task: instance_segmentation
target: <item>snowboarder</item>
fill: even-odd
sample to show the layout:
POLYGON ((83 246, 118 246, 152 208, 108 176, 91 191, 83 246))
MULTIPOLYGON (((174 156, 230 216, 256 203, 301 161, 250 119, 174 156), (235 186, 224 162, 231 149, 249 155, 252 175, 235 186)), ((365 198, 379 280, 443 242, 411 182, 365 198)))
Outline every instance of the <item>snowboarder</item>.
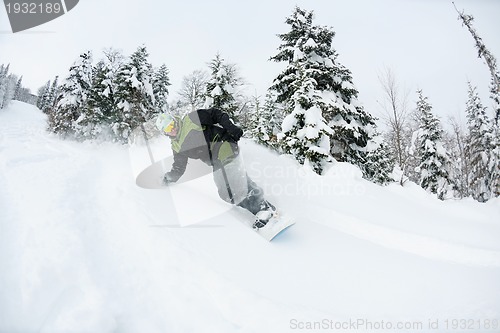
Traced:
POLYGON ((163 181, 165 185, 175 182, 184 174, 189 159, 199 159, 213 168, 214 181, 218 189, 219 196, 225 201, 246 209, 257 217, 253 226, 256 229, 262 228, 271 218, 277 209, 264 198, 262 189, 248 177, 239 152, 239 148, 237 143, 243 134, 243 130, 234 124, 226 113, 216 108, 195 110, 181 118, 172 116, 168 114, 160 114, 156 121, 156 127, 164 134, 170 137, 174 161, 171 170, 165 174, 163 181))

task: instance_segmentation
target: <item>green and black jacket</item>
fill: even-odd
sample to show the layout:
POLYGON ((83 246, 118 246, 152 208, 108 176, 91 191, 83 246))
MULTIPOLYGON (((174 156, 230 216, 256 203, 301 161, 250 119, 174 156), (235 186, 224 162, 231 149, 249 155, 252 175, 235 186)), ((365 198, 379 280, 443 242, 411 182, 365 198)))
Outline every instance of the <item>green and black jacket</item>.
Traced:
POLYGON ((230 119, 227 113, 217 109, 201 109, 188 114, 180 120, 177 126, 178 130, 177 136, 171 142, 174 155, 174 162, 171 171, 167 174, 170 181, 175 182, 184 174, 189 158, 195 159, 199 159, 215 168, 219 167, 229 160, 238 153, 238 147, 236 143, 241 137, 243 133, 242 129, 235 125, 230 119))

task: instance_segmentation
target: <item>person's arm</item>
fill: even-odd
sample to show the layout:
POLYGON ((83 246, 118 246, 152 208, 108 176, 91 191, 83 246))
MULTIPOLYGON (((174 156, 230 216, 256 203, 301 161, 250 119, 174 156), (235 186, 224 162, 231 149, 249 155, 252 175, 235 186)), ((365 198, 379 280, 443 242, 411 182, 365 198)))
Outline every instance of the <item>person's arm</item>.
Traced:
POLYGON ((239 140, 243 134, 243 130, 232 122, 228 114, 220 110, 215 108, 207 109, 198 111, 200 121, 202 125, 211 125, 218 124, 223 127, 235 142, 239 140))
POLYGON ((170 183, 176 182, 184 173, 186 169, 188 161, 188 157, 183 154, 179 153, 174 153, 174 162, 170 171, 166 173, 164 178, 165 182, 170 183))

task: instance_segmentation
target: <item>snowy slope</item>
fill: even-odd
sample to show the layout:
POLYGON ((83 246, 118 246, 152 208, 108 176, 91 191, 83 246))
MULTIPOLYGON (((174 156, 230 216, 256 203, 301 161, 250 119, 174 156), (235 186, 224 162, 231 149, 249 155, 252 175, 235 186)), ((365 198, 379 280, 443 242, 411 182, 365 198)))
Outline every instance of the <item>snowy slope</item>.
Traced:
MULTIPOLYGON (((484 328, 486 321, 500 318, 500 200, 482 204, 469 200, 441 202, 414 185, 381 187, 362 180, 357 168, 341 163, 334 164, 322 178, 299 167, 290 158, 278 156, 250 142, 242 142, 242 148, 249 174, 265 188, 271 201, 297 219, 298 224, 271 243, 265 242, 245 225, 249 215, 220 201, 209 175, 165 190, 144 190, 135 185, 136 165, 134 149, 110 144, 100 145, 59 140, 45 131, 45 116, 34 107, 15 101, 0 114, 0 332, 289 332, 314 327, 328 331, 327 326, 367 320, 373 325, 353 327, 359 330, 373 326, 412 322, 422 323, 422 331, 429 331, 429 321, 439 320, 439 330, 446 331, 445 319, 472 319, 473 331, 496 332, 500 329, 484 328)), ((153 143, 153 149, 169 151, 164 141, 153 143)))

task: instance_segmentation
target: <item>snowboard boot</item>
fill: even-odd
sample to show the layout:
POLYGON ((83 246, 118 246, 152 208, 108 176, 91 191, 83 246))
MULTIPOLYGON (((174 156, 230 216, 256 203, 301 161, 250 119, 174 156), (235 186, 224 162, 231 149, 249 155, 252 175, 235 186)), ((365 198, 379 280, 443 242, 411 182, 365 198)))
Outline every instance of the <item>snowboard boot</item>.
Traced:
POLYGON ((172 183, 171 178, 168 173, 167 171, 164 176, 162 180, 162 185, 167 186, 172 183))
POLYGON ((260 206, 261 210, 254 216, 256 216, 256 220, 253 225, 254 230, 255 229, 259 229, 265 226, 274 215, 275 215, 276 211, 276 207, 267 201, 264 200, 260 206))

